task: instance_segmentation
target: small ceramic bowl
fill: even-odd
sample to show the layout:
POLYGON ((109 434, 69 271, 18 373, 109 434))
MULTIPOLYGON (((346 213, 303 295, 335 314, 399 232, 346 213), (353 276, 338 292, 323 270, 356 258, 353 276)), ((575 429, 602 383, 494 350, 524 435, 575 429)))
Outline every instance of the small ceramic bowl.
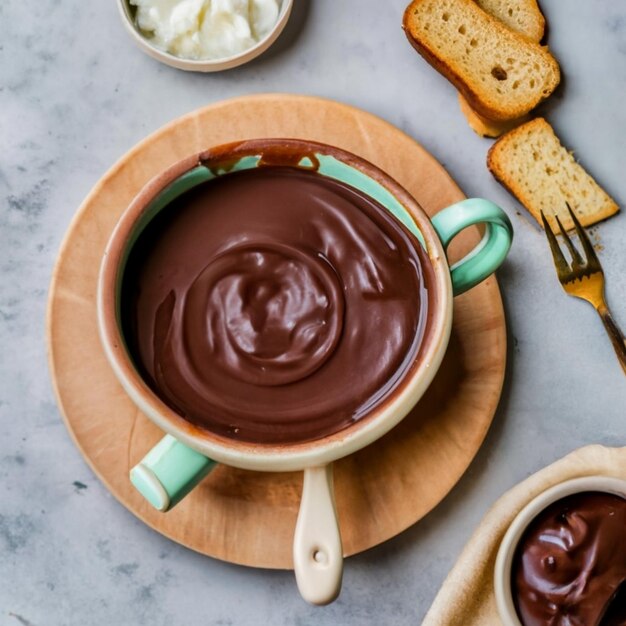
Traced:
POLYGON ((230 69, 246 63, 257 57, 265 51, 275 42, 287 23, 290 16, 294 0, 282 0, 277 21, 272 30, 260 41, 254 46, 232 56, 216 59, 188 59, 178 57, 154 46, 149 39, 142 35, 135 23, 133 9, 127 0, 117 0, 118 8, 125 27, 136 43, 145 53, 163 63, 176 68, 188 71, 207 72, 215 72, 230 69))
POLYGON ((588 492, 602 492, 616 495, 626 498, 626 481, 620 479, 603 476, 589 476, 570 480, 556 485, 540 494, 521 510, 510 526, 501 543, 496 559, 494 579, 496 602, 503 626, 523 626, 517 614, 514 603, 511 581, 512 564, 518 544, 527 528, 536 517, 550 505, 564 498, 574 494, 588 492))

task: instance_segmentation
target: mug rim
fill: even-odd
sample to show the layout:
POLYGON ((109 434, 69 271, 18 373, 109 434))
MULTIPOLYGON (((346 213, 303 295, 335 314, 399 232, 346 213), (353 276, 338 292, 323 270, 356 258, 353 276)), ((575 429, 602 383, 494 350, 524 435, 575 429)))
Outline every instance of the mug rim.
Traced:
POLYGON ((349 152, 326 144, 298 139, 272 139, 268 138, 229 143, 214 147, 178 161, 148 182, 121 215, 106 246, 100 270, 97 293, 98 326, 104 351, 120 383, 139 409, 160 428, 192 448, 219 462, 245 469, 276 471, 298 470, 330 462, 363 448, 382 436, 403 419, 425 392, 440 366, 450 336, 452 320, 452 284, 446 255, 440 240, 429 218, 413 197, 390 176, 371 163, 349 152), (434 295, 428 296, 432 311, 419 351, 399 386, 377 407, 358 421, 328 436, 304 442, 271 444, 241 441, 222 436, 192 424, 164 403, 138 373, 127 351, 116 313, 116 295, 120 269, 134 228, 152 203, 169 185, 197 167, 236 162, 246 156, 277 148, 296 150, 305 156, 309 154, 330 156, 377 182, 397 200, 414 222, 422 237, 422 244, 432 266, 434 295))
POLYGON ((515 607, 512 590, 511 577, 513 559, 520 540, 528 527, 539 514, 552 504, 566 497, 580 493, 591 492, 598 492, 616 495, 626 498, 626 480, 610 476, 600 475, 590 475, 567 480, 552 486, 536 496, 520 510, 508 528, 499 546, 494 569, 494 587, 497 609, 504 626, 523 626, 515 607))

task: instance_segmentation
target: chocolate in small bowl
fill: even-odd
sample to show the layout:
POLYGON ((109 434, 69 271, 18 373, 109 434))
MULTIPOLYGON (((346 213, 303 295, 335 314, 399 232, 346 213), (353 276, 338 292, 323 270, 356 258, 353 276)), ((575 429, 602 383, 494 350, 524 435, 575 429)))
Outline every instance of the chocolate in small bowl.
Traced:
MULTIPOLYGON (((517 612, 524 626, 568 626, 573 623, 598 625, 626 579, 626 499, 613 494, 598 492, 586 492, 568 496, 550 505, 531 522, 518 545, 513 562, 511 582, 517 612)), ((623 615, 626 624, 626 611, 623 615)))
POLYGON ((498 607, 505 626, 626 626, 626 481, 602 477, 591 477, 565 482, 541 494, 520 512, 503 539, 496 563, 495 586, 498 607))

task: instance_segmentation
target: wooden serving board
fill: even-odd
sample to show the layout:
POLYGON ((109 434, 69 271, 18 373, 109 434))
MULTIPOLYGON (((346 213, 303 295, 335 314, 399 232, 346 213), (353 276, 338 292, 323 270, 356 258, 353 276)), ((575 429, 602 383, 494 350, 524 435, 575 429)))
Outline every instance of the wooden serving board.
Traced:
MULTIPOLYGON (((80 207, 68 230, 53 274, 48 311, 49 360, 56 394, 69 431, 88 464, 120 502, 156 531, 198 552, 235 563, 268 568, 292 568, 292 540, 301 491, 302 473, 258 473, 220 466, 183 502, 166 515, 153 510, 135 491, 128 479, 129 470, 163 434, 137 410, 116 380, 101 349, 97 329, 95 296, 100 259, 116 221, 143 185, 161 171, 187 155, 224 142, 263 137, 292 137, 326 142, 350 151, 375 163, 405 186, 430 215, 464 196, 440 164, 425 149, 401 131, 371 114, 328 100, 292 95, 262 95, 221 102, 175 120, 134 147, 105 174, 80 207)), ((506 359, 505 321, 497 281, 492 277, 455 301, 453 332, 444 364, 422 401, 400 425, 375 444, 335 464, 336 497, 345 555, 357 554, 398 534, 432 510, 458 481, 477 452, 490 425, 501 393, 506 359)), ((459 235, 452 251, 453 258, 474 246, 481 235, 476 227, 459 235)))

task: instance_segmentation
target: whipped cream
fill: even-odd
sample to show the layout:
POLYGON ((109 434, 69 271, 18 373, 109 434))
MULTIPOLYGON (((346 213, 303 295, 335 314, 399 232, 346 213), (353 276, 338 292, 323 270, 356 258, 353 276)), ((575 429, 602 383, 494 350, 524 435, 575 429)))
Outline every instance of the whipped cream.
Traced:
POLYGON ((192 59, 217 59, 229 57, 251 48, 268 35, 277 22, 281 0, 130 0, 131 4, 137 7, 136 18, 137 25, 153 45, 178 57, 192 59))

